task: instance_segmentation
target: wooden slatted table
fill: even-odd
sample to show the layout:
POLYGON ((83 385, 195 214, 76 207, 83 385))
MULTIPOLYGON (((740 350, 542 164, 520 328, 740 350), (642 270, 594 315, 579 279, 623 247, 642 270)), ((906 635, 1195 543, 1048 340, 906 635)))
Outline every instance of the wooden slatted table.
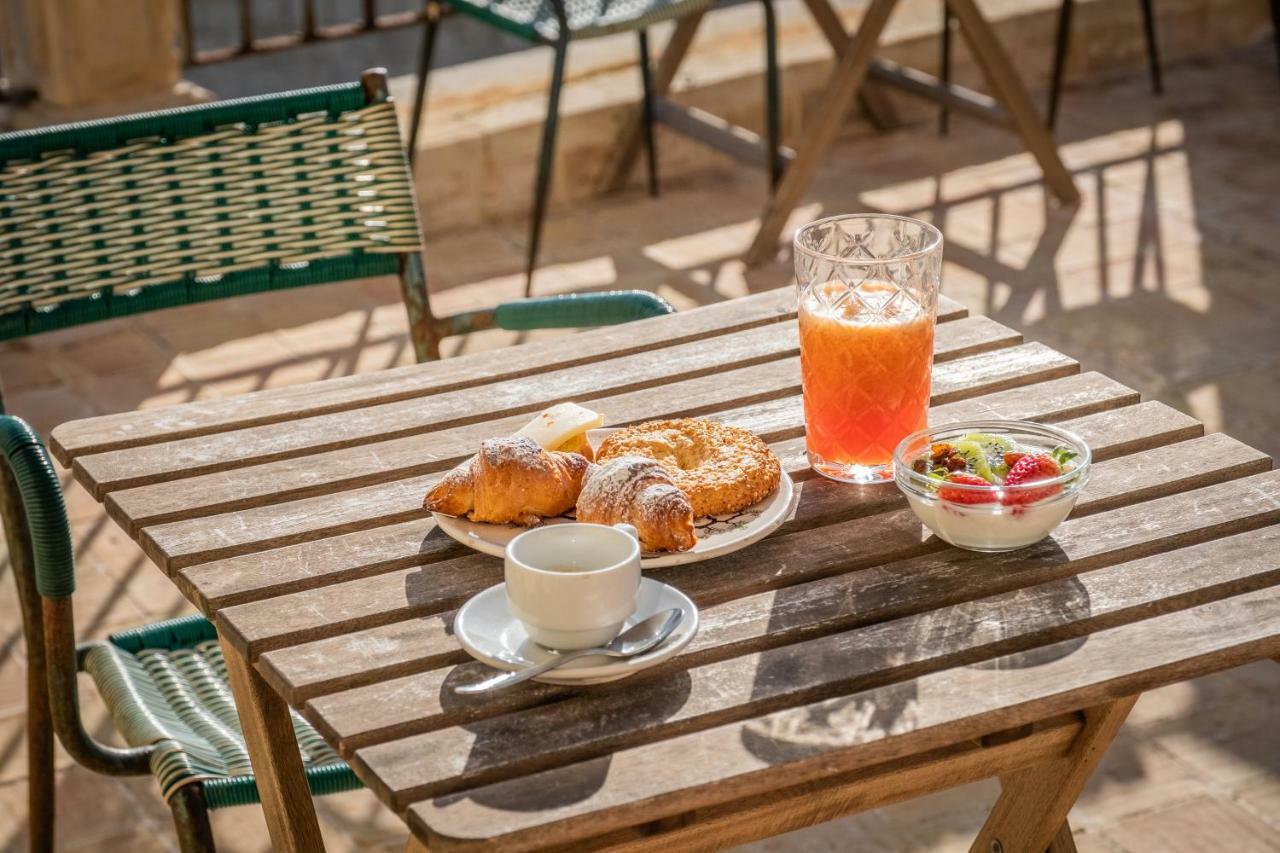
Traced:
POLYGON ((286 701, 312 721, 384 803, 407 821, 418 844, 437 849, 711 849, 739 843, 980 778, 1000 776, 1004 791, 973 849, 1070 850, 1066 813, 1136 696, 1148 689, 1280 653, 1280 482, 1269 457, 1129 389, 999 324, 945 301, 937 335, 931 422, 995 415, 1058 422, 1080 432, 1095 450, 1095 472, 1074 513, 1049 542, 994 557, 959 551, 926 536, 893 486, 853 487, 817 478, 805 465, 793 292, 787 288, 667 317, 441 362, 214 401, 67 423, 53 432, 53 450, 193 602, 218 624, 277 848, 310 850, 320 842, 288 731, 286 701), (467 551, 436 530, 420 504, 427 486, 489 436, 510 433, 538 409, 567 398, 601 409, 612 425, 678 415, 704 415, 752 428, 773 445, 801 492, 793 518, 767 540, 720 559, 651 572, 690 594, 703 610, 702 628, 691 646, 669 663, 613 685, 580 689, 532 684, 487 697, 459 697, 450 687, 484 675, 449 635, 452 613, 467 597, 501 580, 500 560, 467 551))

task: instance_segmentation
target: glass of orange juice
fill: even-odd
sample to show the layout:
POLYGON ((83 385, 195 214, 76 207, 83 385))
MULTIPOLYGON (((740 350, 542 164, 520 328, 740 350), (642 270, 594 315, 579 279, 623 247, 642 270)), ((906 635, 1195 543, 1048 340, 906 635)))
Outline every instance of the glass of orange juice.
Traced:
POLYGON ((857 214, 824 218, 800 228, 793 239, 798 292, 798 312, 807 450, 810 464, 819 474, 835 480, 854 483, 891 482, 894 447, 906 436, 926 427, 943 243, 941 232, 927 223, 893 215, 857 214))

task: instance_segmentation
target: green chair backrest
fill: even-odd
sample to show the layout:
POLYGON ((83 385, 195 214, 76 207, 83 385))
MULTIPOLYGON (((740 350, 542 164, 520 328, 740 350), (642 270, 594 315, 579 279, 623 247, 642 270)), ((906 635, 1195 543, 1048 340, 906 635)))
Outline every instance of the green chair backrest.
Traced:
POLYGON ((421 249, 414 197, 392 105, 381 91, 371 94, 359 82, 0 135, 0 340, 154 309, 255 292, 400 272, 402 258, 421 249))

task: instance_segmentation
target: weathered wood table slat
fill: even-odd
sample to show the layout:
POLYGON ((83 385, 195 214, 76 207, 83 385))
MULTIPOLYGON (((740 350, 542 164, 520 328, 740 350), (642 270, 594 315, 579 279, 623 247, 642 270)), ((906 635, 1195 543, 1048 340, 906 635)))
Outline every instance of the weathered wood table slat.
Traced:
MULTIPOLYGON (((784 831, 971 780, 999 775, 1006 790, 978 841, 1000 840, 1008 853, 1052 839, 1091 767, 1139 692, 1280 652, 1280 479, 1269 457, 1224 435, 1205 435, 1199 423, 1002 326, 944 300, 936 342, 931 422, 998 416, 1059 423, 1083 435, 1096 453, 1093 476, 1070 519, 1040 545, 999 556, 960 551, 928 538, 893 486, 848 487, 813 476, 805 461, 792 291, 783 289, 676 315, 454 360, 222 400, 75 422, 54 430, 53 450, 193 602, 218 623, 228 655, 247 664, 236 695, 278 695, 303 713, 431 849, 712 849, 784 831), (703 615, 694 643, 670 661, 622 682, 583 689, 532 683, 484 698, 459 696, 451 689, 488 671, 463 653, 449 632, 454 611, 466 598, 501 580, 501 561, 469 551, 438 532, 420 504, 427 487, 487 437, 513 431, 534 411, 566 398, 599 407, 614 425, 695 413, 751 428, 768 440, 798 485, 796 511, 775 534, 739 553, 649 573, 693 596, 703 615)), ((286 764, 267 783, 296 806, 286 764)), ((248 723, 268 734, 281 705, 248 723)))

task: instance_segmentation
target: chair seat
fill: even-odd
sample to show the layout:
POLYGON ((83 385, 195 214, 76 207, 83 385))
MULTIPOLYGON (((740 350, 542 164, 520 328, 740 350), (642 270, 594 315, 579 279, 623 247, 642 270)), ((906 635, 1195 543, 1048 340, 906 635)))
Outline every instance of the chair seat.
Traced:
MULTIPOLYGON (((711 7, 713 0, 564 0, 571 38, 592 38, 618 32, 639 30, 660 22, 682 17, 711 7)), ((480 18, 498 27, 528 40, 553 42, 559 39, 559 24, 550 0, 447 0, 449 6, 458 12, 480 18)))
MULTIPOLYGON (((214 626, 202 617, 192 615, 112 634, 107 641, 81 646, 81 668, 92 677, 122 738, 131 746, 155 745, 150 764, 166 800, 181 786, 201 782, 209 808, 258 803, 259 797, 214 626)), ((301 716, 291 711, 294 728, 312 794, 326 794, 362 787, 354 773, 301 716)))

